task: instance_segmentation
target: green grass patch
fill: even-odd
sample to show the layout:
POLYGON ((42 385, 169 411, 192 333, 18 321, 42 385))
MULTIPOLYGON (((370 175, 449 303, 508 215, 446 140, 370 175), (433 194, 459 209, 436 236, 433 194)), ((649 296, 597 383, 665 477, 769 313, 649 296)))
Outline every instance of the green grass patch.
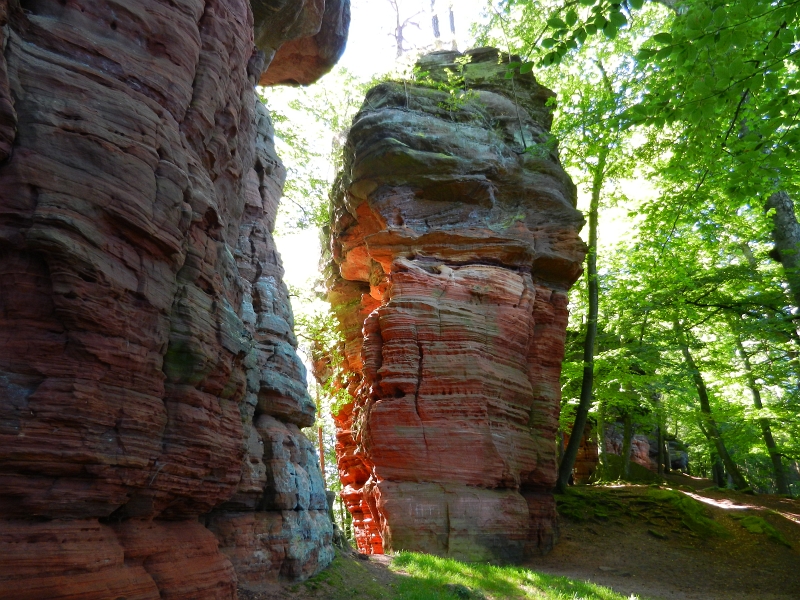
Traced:
POLYGON ((475 598, 558 600, 572 600, 578 598, 585 600, 624 600, 628 598, 602 586, 561 577, 541 574, 525 568, 461 562, 456 560, 409 552, 401 552, 393 559, 390 569, 407 574, 397 580, 395 598, 399 600, 430 600, 475 598))
POLYGON ((767 536, 774 541, 790 548, 793 546, 782 536, 782 534, 764 519, 754 515, 734 515, 734 517, 739 523, 743 527, 749 532, 755 534, 762 534, 767 536))

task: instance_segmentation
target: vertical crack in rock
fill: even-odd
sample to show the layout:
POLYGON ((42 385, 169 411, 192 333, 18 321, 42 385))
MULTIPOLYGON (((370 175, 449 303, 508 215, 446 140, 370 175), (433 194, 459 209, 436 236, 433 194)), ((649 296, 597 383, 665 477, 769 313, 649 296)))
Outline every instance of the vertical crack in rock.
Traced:
MULTIPOLYGON (((552 492, 556 477, 555 437, 560 397, 559 381, 567 318, 567 290, 579 276, 586 248, 577 235, 584 219, 575 208, 575 189, 549 143, 551 93, 528 74, 505 80, 507 56, 487 47, 466 52, 465 95, 455 103, 448 92, 416 83, 385 82, 371 89, 347 136, 343 170, 335 187, 330 238, 329 298, 345 337, 345 364, 352 400, 337 417, 337 455, 345 489, 342 496, 352 515, 361 552, 410 549, 474 560, 522 560, 528 555, 549 550, 558 535, 552 492), (380 385, 365 387, 378 360, 365 316, 380 310, 381 348, 380 385), (379 264, 385 285, 375 285, 372 264, 379 264), (353 436, 353 415, 361 415, 360 436, 353 436)), ((419 66, 435 80, 446 80, 445 69, 458 70, 458 52, 437 52, 421 58, 419 66)))
MULTIPOLYGON (((346 35, 347 0, 277 1, 292 8, 292 26, 274 16, 254 22, 271 45, 255 48, 253 13, 250 0, 93 0, 0 2, 0 459, 0 598, 236 598, 236 584, 254 588, 278 579, 302 579, 324 567, 333 557, 326 499, 314 448, 299 429, 313 422, 314 407, 305 389, 305 371, 297 356, 290 305, 272 232, 285 172, 274 150, 270 118, 253 93, 268 55, 293 38, 325 39, 304 55, 315 67, 298 71, 296 80, 308 83, 333 64, 346 35)), ((292 64, 276 56, 272 66, 291 75, 292 64)))

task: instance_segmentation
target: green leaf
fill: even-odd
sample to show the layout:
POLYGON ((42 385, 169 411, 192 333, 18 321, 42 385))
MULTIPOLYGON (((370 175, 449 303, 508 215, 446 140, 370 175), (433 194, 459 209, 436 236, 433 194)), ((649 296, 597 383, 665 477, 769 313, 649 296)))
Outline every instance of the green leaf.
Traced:
POLYGON ((547 24, 549 28, 554 29, 563 29, 567 28, 566 23, 560 18, 555 16, 548 19, 547 24))
POLYGON ((634 9, 638 10, 642 8, 643 4, 643 0, 628 0, 628 3, 631 8, 634 9))
POLYGON ((782 29, 778 35, 778 37, 783 44, 789 45, 793 44, 795 40, 795 36, 793 30, 787 27, 782 29))
POLYGON ((655 55, 658 60, 666 58, 672 54, 672 52, 673 48, 671 46, 667 46, 658 50, 656 54, 655 55))
POLYGON ((622 12, 613 11, 609 13, 609 21, 618 29, 624 27, 627 23, 627 19, 622 12))
POLYGON ((666 32, 662 32, 655 35, 650 39, 660 44, 672 44, 673 40, 672 35, 666 32))
POLYGON ((615 25, 609 21, 603 29, 605 36, 609 39, 615 39, 618 31, 615 25))
POLYGON ((567 23, 570 27, 575 25, 578 20, 578 16, 574 9, 570 9, 567 13, 565 18, 567 23))
POLYGON ((579 0, 579 3, 584 6, 589 6, 593 5, 598 1, 596 0, 579 0))
POLYGON ((545 38, 541 43, 542 47, 546 48, 547 49, 551 48, 556 45, 557 41, 555 39, 551 38, 545 38))
POLYGON ((724 24, 727 19, 727 14, 724 6, 719 6, 714 10, 713 17, 712 21, 714 25, 719 27, 724 24))
POLYGON ((593 35, 597 33, 597 29, 598 29, 597 25, 593 23, 587 23, 585 26, 586 33, 589 35, 593 35))
POLYGON ((532 62, 527 62, 522 64, 520 68, 520 74, 526 74, 532 72, 534 66, 532 62))
POLYGON ((555 52, 551 52, 545 56, 542 62, 545 66, 549 66, 560 62, 560 55, 555 52))

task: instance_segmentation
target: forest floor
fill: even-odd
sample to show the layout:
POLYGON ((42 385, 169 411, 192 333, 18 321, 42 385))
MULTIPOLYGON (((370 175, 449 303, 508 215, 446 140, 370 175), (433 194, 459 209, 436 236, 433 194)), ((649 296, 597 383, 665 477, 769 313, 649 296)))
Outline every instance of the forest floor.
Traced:
POLYGON ((513 598, 610 600, 634 597, 652 600, 784 600, 800 598, 800 501, 777 496, 744 494, 714 488, 712 482, 683 475, 670 475, 665 485, 576 486, 558 500, 562 536, 553 551, 518 568, 491 567, 405 553, 396 558, 339 553, 333 566, 305 583, 273 588, 260 594, 240 590, 241 600, 325 600, 473 598, 498 599, 513 598))

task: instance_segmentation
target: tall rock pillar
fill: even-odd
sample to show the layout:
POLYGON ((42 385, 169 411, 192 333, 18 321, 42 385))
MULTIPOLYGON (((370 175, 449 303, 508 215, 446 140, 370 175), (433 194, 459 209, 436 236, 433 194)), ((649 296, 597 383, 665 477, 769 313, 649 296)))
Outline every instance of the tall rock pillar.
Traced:
POLYGON ((271 234, 285 172, 273 149, 270 119, 253 92, 258 81, 308 83, 331 67, 343 47, 349 12, 348 0, 0 0, 0 521, 0 599, 226 599, 236 597, 237 584, 253 587, 277 578, 300 579, 324 567, 332 557, 332 529, 313 448, 298 429, 313 422, 315 408, 305 389, 305 370, 295 353, 292 316, 280 261, 271 234), (279 52, 283 42, 294 39, 303 54, 279 52), (263 75, 272 58, 281 78, 263 75))
POLYGON ((354 401, 339 412, 337 454, 346 503, 353 516, 361 552, 408 549, 474 560, 496 559, 514 561, 551 548, 558 535, 553 490, 556 477, 556 433, 560 394, 559 381, 567 320, 567 291, 580 275, 585 248, 578 235, 584 219, 575 207, 576 189, 561 166, 549 130, 552 116, 547 101, 554 95, 528 74, 505 79, 507 58, 489 47, 465 53, 436 52, 419 61, 433 85, 387 82, 372 88, 350 131, 345 150, 345 167, 334 194, 330 244, 329 298, 345 335, 346 383, 354 401), (463 83, 447 77, 446 69, 457 75, 464 60, 463 83))

